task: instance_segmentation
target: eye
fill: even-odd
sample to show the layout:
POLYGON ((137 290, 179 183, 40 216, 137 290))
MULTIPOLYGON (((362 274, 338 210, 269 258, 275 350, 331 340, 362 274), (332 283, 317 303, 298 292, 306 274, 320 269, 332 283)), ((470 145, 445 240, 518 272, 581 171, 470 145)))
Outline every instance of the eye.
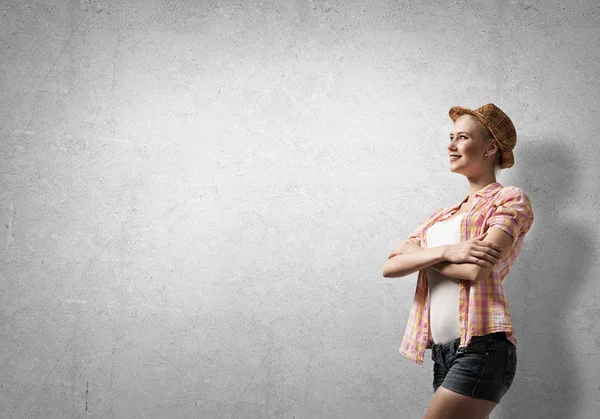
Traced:
POLYGON ((466 138, 466 136, 462 135, 460 135, 460 138, 466 138))

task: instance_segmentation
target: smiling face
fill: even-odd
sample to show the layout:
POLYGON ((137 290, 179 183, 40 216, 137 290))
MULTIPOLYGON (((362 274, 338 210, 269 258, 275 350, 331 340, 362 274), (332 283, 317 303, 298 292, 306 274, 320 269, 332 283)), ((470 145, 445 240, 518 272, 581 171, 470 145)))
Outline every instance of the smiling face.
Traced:
POLYGON ((447 148, 450 161, 450 171, 457 173, 462 174, 470 178, 478 176, 490 170, 493 171, 496 155, 499 151, 495 142, 483 124, 473 116, 467 114, 458 118, 455 123, 449 139, 450 141, 447 148), (488 158, 483 158, 487 152, 488 158), (458 159, 451 156, 459 156, 458 159))

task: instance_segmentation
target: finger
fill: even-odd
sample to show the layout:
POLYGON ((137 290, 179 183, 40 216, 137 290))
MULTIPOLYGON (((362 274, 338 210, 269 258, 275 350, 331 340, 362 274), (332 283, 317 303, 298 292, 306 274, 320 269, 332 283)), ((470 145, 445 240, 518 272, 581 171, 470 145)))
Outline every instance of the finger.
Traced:
POLYGON ((483 251, 476 251, 478 252, 474 252, 474 254, 479 260, 483 260, 492 264, 496 264, 498 262, 498 258, 493 255, 483 251))
POLYGON ((493 255, 497 258, 499 259, 503 256, 502 255, 501 251, 499 251, 493 250, 493 255))
POLYGON ((503 253, 503 251, 501 247, 494 245, 494 247, 491 247, 488 249, 489 253, 494 255, 495 257, 500 258, 502 257, 503 253))
POLYGON ((498 259, 494 257, 488 255, 487 261, 492 265, 495 265, 498 261, 498 259))
POLYGON ((475 240, 474 243, 480 246, 484 246, 491 247, 489 246, 493 244, 489 242, 484 240, 484 238, 480 238, 482 239, 475 240))
POLYGON ((496 258, 501 258, 502 254, 501 252, 497 251, 493 248, 489 247, 481 246, 477 248, 479 251, 484 252, 496 258))
POLYGON ((476 243, 479 247, 478 246, 478 250, 482 250, 488 252, 492 254, 497 255, 497 257, 501 257, 503 253, 502 248, 499 246, 489 242, 479 242, 481 243, 476 243))
POLYGON ((485 266, 486 261, 485 258, 485 254, 484 254, 481 252, 473 252, 471 256, 470 257, 470 262, 473 263, 483 266, 485 266))
POLYGON ((476 253, 476 257, 481 260, 488 261, 492 263, 494 263, 497 261, 495 257, 485 252, 480 251, 476 253))
POLYGON ((473 258, 472 263, 474 263, 480 266, 485 267, 489 267, 489 263, 483 259, 475 258, 473 258))
POLYGON ((487 254, 486 260, 490 262, 491 264, 495 265, 498 261, 499 259, 493 255, 487 254))
POLYGON ((482 245, 483 244, 491 248, 492 248, 497 251, 500 252, 502 251, 502 248, 498 245, 494 243, 487 241, 482 241, 482 245))

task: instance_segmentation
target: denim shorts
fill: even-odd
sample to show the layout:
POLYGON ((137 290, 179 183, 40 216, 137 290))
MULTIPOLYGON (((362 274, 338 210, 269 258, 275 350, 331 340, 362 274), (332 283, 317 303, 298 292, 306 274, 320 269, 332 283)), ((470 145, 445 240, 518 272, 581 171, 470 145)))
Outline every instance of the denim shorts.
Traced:
POLYGON ((434 392, 441 386, 457 393, 498 403, 511 386, 515 375, 517 364, 517 353, 515 345, 506 338, 505 332, 498 332, 482 336, 473 336, 471 341, 465 348, 459 348, 460 338, 454 340, 444 344, 433 344, 431 350, 433 363, 433 388, 434 392))

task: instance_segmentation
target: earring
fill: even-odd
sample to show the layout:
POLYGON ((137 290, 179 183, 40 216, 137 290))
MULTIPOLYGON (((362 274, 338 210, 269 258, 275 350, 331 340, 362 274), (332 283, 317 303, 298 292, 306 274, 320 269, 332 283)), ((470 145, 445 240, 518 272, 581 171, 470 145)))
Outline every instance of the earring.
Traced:
POLYGON ((486 159, 488 158, 488 154, 486 152, 484 155, 485 160, 486 159))

